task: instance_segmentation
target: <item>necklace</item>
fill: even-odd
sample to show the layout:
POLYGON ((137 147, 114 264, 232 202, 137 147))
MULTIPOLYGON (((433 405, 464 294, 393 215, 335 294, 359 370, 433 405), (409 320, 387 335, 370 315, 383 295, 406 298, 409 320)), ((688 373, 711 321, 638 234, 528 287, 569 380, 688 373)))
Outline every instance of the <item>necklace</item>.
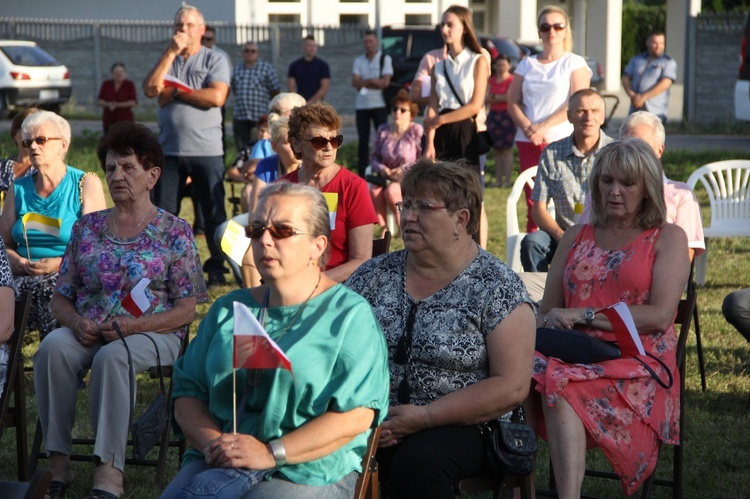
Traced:
MULTIPOLYGON (((115 219, 114 209, 111 213, 111 218, 115 235, 119 239, 123 239, 119 234, 119 233, 115 219)), ((135 228, 131 230, 136 233, 147 217, 151 211, 150 207, 141 220, 135 228)))
POLYGON ((299 308, 295 314, 287 325, 282 332, 274 341, 278 343, 285 335, 290 329, 302 312, 306 306, 308 302, 312 297, 317 289, 321 281, 322 275, 322 271, 319 274, 318 280, 314 288, 308 297, 304 300, 299 308))

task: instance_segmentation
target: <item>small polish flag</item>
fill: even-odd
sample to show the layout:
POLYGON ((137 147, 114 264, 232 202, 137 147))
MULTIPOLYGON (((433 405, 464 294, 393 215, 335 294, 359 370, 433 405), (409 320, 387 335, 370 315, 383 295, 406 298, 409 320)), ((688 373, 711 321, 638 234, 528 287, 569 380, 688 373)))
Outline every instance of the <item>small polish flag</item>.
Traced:
POLYGON ((193 89, 185 83, 179 79, 166 73, 164 77, 163 82, 166 87, 171 87, 176 88, 180 91, 186 93, 192 93, 193 89))
POLYGON ((122 308, 129 312, 133 316, 137 318, 143 315, 148 310, 151 305, 145 291, 151 280, 147 278, 142 278, 135 286, 127 296, 122 300, 121 304, 122 308))
POLYGON ((279 347, 269 336, 262 326, 247 307, 239 302, 233 302, 234 314, 234 369, 241 368, 249 369, 280 368, 292 372, 291 361, 279 347))
POLYGON ((617 344, 624 358, 625 357, 634 357, 637 355, 645 355, 645 350, 636 328, 630 311, 627 305, 623 302, 619 302, 596 312, 602 312, 610 321, 617 339, 617 344))

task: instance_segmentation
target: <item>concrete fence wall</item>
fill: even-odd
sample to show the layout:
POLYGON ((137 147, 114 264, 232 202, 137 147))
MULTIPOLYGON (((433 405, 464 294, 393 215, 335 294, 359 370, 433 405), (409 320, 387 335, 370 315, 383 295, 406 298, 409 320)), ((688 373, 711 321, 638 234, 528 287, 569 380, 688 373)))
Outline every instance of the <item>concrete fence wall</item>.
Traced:
POLYGON ((738 76, 742 33, 748 14, 738 14, 703 14, 691 20, 688 39, 689 47, 688 51, 690 64, 685 89, 685 118, 692 123, 699 124, 734 123, 734 89, 738 76))
MULTIPOLYGON (((110 77, 109 68, 115 62, 123 62, 127 69, 128 78, 134 81, 139 89, 142 81, 169 44, 172 28, 161 23, 149 23, 141 26, 131 22, 113 26, 114 20, 94 24, 81 21, 57 24, 50 21, 39 21, 39 26, 29 20, 19 21, 0 18, 0 38, 10 38, 32 40, 68 67, 73 85, 72 104, 80 110, 96 111, 95 103, 101 81, 110 77)), ((361 41, 365 26, 349 26, 334 28, 305 28, 298 25, 283 25, 276 29, 229 25, 216 26, 218 45, 232 57, 233 66, 242 62, 240 51, 245 40, 252 40, 258 43, 262 59, 272 63, 276 69, 282 90, 286 91, 288 65, 301 55, 301 42, 304 35, 310 31, 320 43, 318 55, 330 64, 333 82, 326 98, 341 114, 353 114, 356 92, 350 84, 353 59, 364 51, 361 41)), ((139 90, 139 104, 134 110, 137 118, 139 112, 156 111, 156 99, 147 99, 139 90)), ((227 106, 232 107, 232 95, 227 106)))

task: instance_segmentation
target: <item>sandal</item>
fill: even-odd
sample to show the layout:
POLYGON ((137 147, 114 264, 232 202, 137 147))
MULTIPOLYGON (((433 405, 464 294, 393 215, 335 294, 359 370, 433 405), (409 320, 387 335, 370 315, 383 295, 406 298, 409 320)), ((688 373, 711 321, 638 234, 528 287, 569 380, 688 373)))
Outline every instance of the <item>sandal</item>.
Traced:
POLYGON ((66 491, 69 486, 63 482, 59 481, 51 481, 45 494, 43 499, 56 499, 64 497, 66 491))
POLYGON ((89 492, 83 499, 120 499, 117 495, 100 489, 92 488, 89 492))

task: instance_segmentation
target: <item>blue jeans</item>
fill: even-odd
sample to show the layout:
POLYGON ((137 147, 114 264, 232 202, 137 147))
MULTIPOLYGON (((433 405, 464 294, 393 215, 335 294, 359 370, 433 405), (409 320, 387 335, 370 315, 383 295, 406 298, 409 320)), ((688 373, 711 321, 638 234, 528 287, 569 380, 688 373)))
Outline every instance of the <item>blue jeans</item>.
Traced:
POLYGON ((553 240, 549 234, 540 229, 525 236, 521 243, 520 256, 523 269, 526 272, 547 272, 557 247, 557 242, 553 240))
POLYGON ((367 109, 357 109, 355 114, 358 137, 358 172, 360 176, 364 178, 366 168, 370 162, 369 146, 370 132, 370 121, 372 121, 375 130, 388 121, 388 111, 386 107, 381 108, 367 109))
POLYGON ((215 232, 217 227, 226 221, 225 201, 225 194, 223 181, 225 169, 222 156, 181 157, 173 156, 165 156, 164 165, 159 179, 153 191, 153 198, 156 205, 178 217, 180 212, 179 197, 180 186, 184 185, 188 175, 192 178, 193 191, 194 199, 198 198, 205 220, 205 229, 207 245, 210 253, 210 259, 204 263, 203 269, 207 272, 224 272, 224 260, 219 246, 216 245, 212 236, 215 232))
POLYGON ((303 499, 350 499, 354 494, 358 473, 352 472, 343 477, 340 481, 333 484, 322 486, 316 486, 297 484, 275 475, 271 480, 261 480, 258 484, 250 485, 254 480, 249 470, 228 470, 220 476, 221 480, 216 481, 215 471, 207 466, 204 460, 198 460, 185 465, 175 478, 170 483, 160 497, 162 499, 198 498, 203 497, 231 499, 249 498, 256 499, 284 499, 288 498, 303 499), (200 480, 200 475, 205 472, 205 480, 200 480))

